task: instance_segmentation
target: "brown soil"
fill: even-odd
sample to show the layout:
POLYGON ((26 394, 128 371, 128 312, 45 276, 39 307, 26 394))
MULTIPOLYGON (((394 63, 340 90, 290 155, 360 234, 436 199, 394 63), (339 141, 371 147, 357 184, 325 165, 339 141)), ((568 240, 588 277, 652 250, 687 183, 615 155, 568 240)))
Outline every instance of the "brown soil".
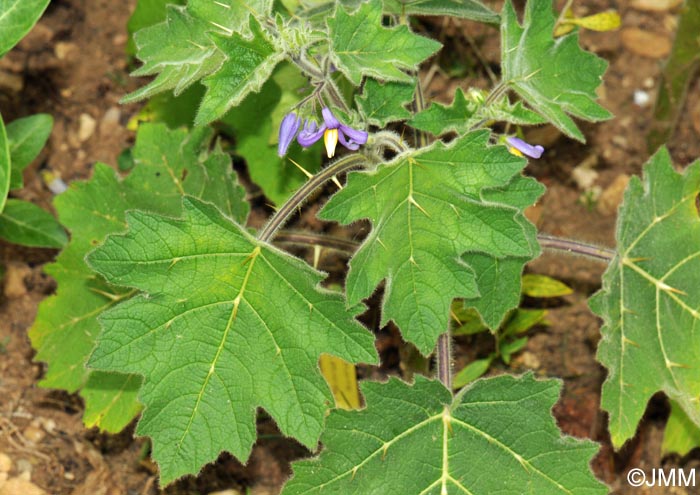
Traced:
MULTIPOLYGON (((52 114, 56 122, 49 144, 25 174, 25 188, 16 195, 50 209, 52 196, 41 178, 40 170, 50 169, 67 181, 87 178, 95 160, 115 164, 117 156, 134 138, 124 125, 139 108, 118 105, 118 99, 139 84, 128 77, 125 24, 136 1, 114 2, 103 0, 54 0, 33 32, 0 62, 0 109, 6 121, 39 112, 52 114)), ((43 372, 42 363, 35 363, 27 335, 41 300, 56 288, 52 280, 42 273, 42 265, 52 260, 56 251, 22 248, 0 242, 0 261, 5 268, 4 293, 0 298, 0 450, 14 462, 10 477, 24 472, 34 484, 53 494, 159 494, 154 466, 148 461, 144 439, 133 439, 133 428, 113 437, 84 428, 81 422, 82 404, 77 396, 37 387, 43 372)), ((615 209, 619 201, 620 176, 638 174, 648 155, 645 139, 654 105, 637 106, 632 98, 635 90, 645 91, 654 102, 662 60, 658 50, 648 53, 624 40, 623 31, 602 33, 583 32, 582 44, 611 62, 600 94, 602 102, 617 118, 597 125, 582 125, 589 143, 577 144, 548 127, 532 130, 527 137, 546 146, 545 158, 531 163, 528 172, 549 187, 546 194, 530 216, 542 232, 613 246, 615 209), (597 174, 589 187, 579 165, 586 161, 597 174), (598 189, 604 192, 598 201, 590 201, 598 189)), ((600 390, 606 371, 593 359, 599 336, 599 322, 586 307, 586 298, 598 289, 604 266, 588 260, 546 253, 527 269, 561 279, 574 288, 576 293, 549 303, 549 326, 536 328, 525 350, 512 361, 511 372, 534 368, 539 375, 563 377, 565 390, 553 411, 564 433, 601 442, 602 447, 593 464, 596 475, 618 493, 697 493, 678 488, 667 492, 630 488, 623 478, 628 469, 677 466, 699 467, 700 451, 683 457, 660 458, 660 443, 669 408, 663 395, 652 399, 636 437, 616 454, 609 444, 606 415, 599 410, 600 390)), ((280 437, 271 421, 262 419, 259 426, 261 437, 246 467, 226 454, 196 477, 180 481, 167 488, 165 494, 206 493, 229 489, 229 493, 276 494, 290 472, 290 461, 310 453, 295 443, 280 437)), ((468 84, 488 85, 481 62, 495 66, 498 61, 498 39, 494 31, 469 23, 440 23, 426 19, 424 28, 449 34, 469 33, 463 44, 439 62, 467 65, 468 84), (469 47, 473 43, 479 47, 479 56, 469 47)), ((582 0, 574 9, 579 16, 615 7, 622 15, 624 29, 638 28, 671 41, 676 22, 676 11, 646 12, 632 8, 628 0, 582 0)), ((670 143, 671 154, 680 166, 700 155, 700 81, 695 81, 690 100, 670 143)), ((364 377, 401 372, 401 340, 394 328, 380 330, 377 342, 384 358, 381 371, 362 369, 364 377)), ((449 102, 459 82, 433 70, 427 95, 449 102)), ((459 340, 457 361, 463 363, 489 342, 459 340)), ((327 259, 322 268, 338 274, 342 259, 327 259)), ((319 223, 308 212, 302 219, 302 226, 315 226, 319 223)))

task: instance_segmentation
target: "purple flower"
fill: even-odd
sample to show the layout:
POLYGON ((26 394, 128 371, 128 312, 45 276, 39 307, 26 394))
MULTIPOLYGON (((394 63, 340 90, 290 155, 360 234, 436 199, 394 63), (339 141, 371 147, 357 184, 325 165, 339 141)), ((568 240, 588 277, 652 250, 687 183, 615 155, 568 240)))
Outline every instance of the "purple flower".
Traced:
POLYGON ((288 148, 293 139, 295 138, 301 125, 301 119, 295 113, 290 113, 285 116, 280 125, 278 144, 278 155, 281 157, 286 154, 288 148))
POLYGON ((361 144, 366 144, 368 137, 367 132, 355 129, 340 123, 328 108, 324 107, 322 110, 324 124, 319 127, 315 121, 311 120, 306 121, 303 128, 297 137, 297 141, 304 147, 308 147, 315 143, 323 136, 328 158, 334 157, 337 141, 350 150, 357 150, 361 144))
POLYGON ((543 146, 539 145, 534 146, 529 144, 522 140, 516 137, 507 137, 506 140, 507 144, 511 147, 511 151, 516 150, 522 154, 519 156, 525 155, 532 158, 536 159, 540 158, 544 151, 543 146))

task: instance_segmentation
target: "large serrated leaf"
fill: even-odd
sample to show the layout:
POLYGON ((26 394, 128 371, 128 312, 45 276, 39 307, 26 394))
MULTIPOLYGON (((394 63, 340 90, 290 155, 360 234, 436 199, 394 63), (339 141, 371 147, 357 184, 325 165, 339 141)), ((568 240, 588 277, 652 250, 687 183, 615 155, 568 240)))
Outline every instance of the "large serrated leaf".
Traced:
POLYGON ((196 81, 218 69, 225 60, 225 56, 219 51, 207 32, 211 27, 207 22, 189 14, 184 7, 168 5, 165 21, 148 27, 135 33, 134 40, 137 47, 137 57, 145 63, 131 75, 138 76, 158 74, 156 78, 147 85, 123 98, 121 102, 126 103, 150 97, 160 92, 173 89, 175 95, 179 94, 196 81))
MULTIPOLYGON (((346 286, 349 304, 354 304, 371 295, 381 280, 386 281, 381 321, 394 320, 401 329, 405 338, 415 344, 424 355, 431 352, 439 335, 447 330, 450 303, 454 297, 478 298, 479 294, 473 269, 460 256, 466 252, 481 253, 499 259, 532 257, 538 252, 532 229, 522 215, 520 181, 516 179, 526 161, 510 154, 503 146, 488 147, 489 132, 481 131, 465 135, 448 145, 439 142, 424 150, 401 155, 370 173, 350 173, 347 185, 328 202, 320 214, 321 218, 346 224, 367 217, 375 227, 351 260, 346 286)), ((519 279, 514 290, 520 290, 519 279)))
POLYGON ((410 386, 394 378, 384 384, 365 382, 361 385, 368 407, 361 412, 337 410, 331 413, 322 440, 324 449, 319 458, 294 463, 294 477, 284 488, 282 495, 304 495, 334 493, 349 495, 407 495, 520 494, 606 494, 608 489, 590 473, 589 462, 599 447, 592 442, 561 436, 549 411, 559 396, 560 384, 557 380, 537 381, 530 373, 518 378, 504 375, 476 382, 455 398, 439 383, 416 374, 416 384, 410 386))
POLYGON ((17 119, 7 125, 6 131, 9 142, 9 148, 11 159, 11 168, 10 189, 18 189, 23 187, 23 181, 22 172, 36 157, 44 146, 51 132, 53 124, 53 118, 47 114, 36 114, 23 118, 17 119))
POLYGON ((282 59, 283 55, 264 31, 257 20, 251 16, 250 21, 251 39, 247 39, 237 34, 230 36, 213 35, 216 45, 226 58, 220 69, 203 80, 207 90, 195 119, 195 125, 204 125, 222 116, 228 110, 242 101, 249 93, 259 91, 262 86, 269 78, 278 62, 282 59))
POLYGON ((389 28, 382 27, 382 0, 371 0, 361 4, 357 11, 351 13, 345 10, 339 3, 334 16, 327 19, 331 44, 330 52, 334 63, 348 78, 355 86, 360 85, 363 75, 371 76, 383 80, 411 82, 411 77, 401 70, 413 70, 424 60, 436 52, 442 46, 438 42, 412 33, 405 25, 389 28))
POLYGON ((581 141, 585 140, 583 135, 568 114, 590 121, 609 119, 612 114, 596 103, 596 88, 600 85, 607 63, 593 54, 582 50, 578 45, 578 35, 573 33, 554 40, 553 35, 555 21, 551 0, 531 0, 527 2, 523 26, 519 25, 511 0, 507 0, 502 13, 501 38, 503 81, 518 93, 529 106, 569 136, 581 141))
POLYGON ((48 4, 50 0, 0 0, 0 58, 6 53, 28 33, 41 16, 48 4))
POLYGON ((700 425, 700 404, 697 399, 700 394, 700 334, 700 224, 696 203, 700 187, 700 162, 693 163, 682 175, 674 171, 668 152, 664 147, 645 165, 643 181, 635 177, 631 180, 618 216, 617 231, 617 253, 604 274, 603 287, 590 301, 591 309, 604 319, 597 358, 609 371, 603 387, 601 405, 610 415, 609 427, 613 444, 617 447, 633 435, 650 397, 660 389, 678 403, 695 423, 700 425))
POLYGON ((100 319, 104 329, 88 365, 106 371, 127 371, 145 376, 139 399, 146 405, 136 433, 152 437, 154 458, 159 464, 164 485, 182 475, 196 473, 225 449, 245 462, 255 440, 255 408, 264 407, 277 422, 282 432, 313 448, 317 443, 332 396, 317 366, 321 353, 331 354, 351 362, 376 362, 372 335, 352 318, 356 311, 346 311, 342 296, 318 287, 323 276, 300 260, 256 240, 210 205, 186 196, 183 205, 184 216, 179 220, 136 211, 128 215, 129 232, 108 237, 105 244, 89 255, 88 262, 110 282, 145 292, 104 313, 100 319))
POLYGON ((56 198, 55 204, 60 220, 71 231, 71 241, 54 263, 46 266, 46 270, 58 283, 57 294, 45 299, 40 305, 37 318, 29 334, 37 351, 36 359, 48 362, 48 370, 41 385, 46 387, 61 388, 72 392, 81 388, 86 401, 86 423, 117 432, 130 421, 139 409, 135 402, 134 380, 123 374, 118 378, 102 373, 88 373, 83 367, 94 345, 94 340, 99 328, 96 316, 119 300, 130 296, 129 291, 111 286, 91 271, 84 261, 85 255, 103 240, 107 234, 125 230, 125 211, 138 208, 170 215, 179 214, 182 194, 195 194, 216 204, 234 218, 244 221, 249 207, 243 200, 244 192, 236 183, 229 158, 220 151, 206 152, 213 133, 205 128, 188 135, 184 130, 170 131, 163 125, 144 124, 140 127, 133 153, 136 165, 131 174, 122 181, 108 166, 98 164, 90 181, 72 184, 69 190, 56 198), (123 386, 132 393, 121 393, 123 386), (132 411, 130 415, 122 415, 122 411, 132 411), (121 378, 123 384, 114 383, 121 378))

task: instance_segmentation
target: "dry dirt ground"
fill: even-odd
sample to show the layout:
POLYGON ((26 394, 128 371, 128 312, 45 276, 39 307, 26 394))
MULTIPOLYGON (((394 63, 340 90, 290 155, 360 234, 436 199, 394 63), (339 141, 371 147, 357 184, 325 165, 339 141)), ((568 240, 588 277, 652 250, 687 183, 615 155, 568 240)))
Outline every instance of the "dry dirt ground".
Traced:
MULTIPOLYGON (((20 248, 0 241, 0 262, 5 270, 0 306, 0 481, 10 477, 0 494, 131 495, 159 493, 155 469, 145 454, 146 441, 132 438, 133 428, 115 437, 82 427, 81 402, 76 396, 37 387, 43 372, 42 363, 35 363, 27 335, 41 300, 56 289, 52 280, 42 273, 42 265, 53 259, 57 251, 20 248)), ((56 123, 47 148, 25 173, 25 188, 16 195, 50 209, 52 196, 41 178, 41 170, 53 171, 67 182, 88 178, 96 160, 115 165, 117 155, 134 140, 124 125, 139 107, 118 105, 118 99, 139 84, 128 77, 126 22, 136 1, 54 0, 34 31, 0 62, 0 109, 6 121, 39 112, 52 114, 56 123)), ((528 172, 549 187, 546 194, 529 215, 542 232, 613 246, 615 210, 628 175, 639 174, 648 154, 644 137, 650 125, 661 65, 669 50, 677 22, 677 8, 643 9, 648 0, 582 0, 573 7, 578 16, 615 7, 622 15, 623 27, 616 32, 582 34, 582 44, 610 62, 600 94, 602 103, 617 116, 609 122, 583 126, 588 142, 582 146, 545 127, 528 131, 527 138, 548 148, 543 158, 530 164, 528 172), (651 103, 640 105, 634 102, 635 90, 648 95, 651 103)), ((563 377, 565 390, 553 411, 564 433, 600 441, 602 446, 593 464, 595 473, 617 493, 694 493, 681 488, 671 492, 628 488, 623 477, 628 469, 667 466, 699 467, 700 451, 684 457, 661 458, 660 444, 669 406, 661 395, 653 399, 636 437, 616 454, 609 445, 605 414, 599 411, 599 393, 605 373, 593 357, 599 337, 599 322, 587 308, 586 298, 598 289, 604 265, 583 259, 546 253, 527 268, 563 280, 575 289, 574 294, 549 303, 549 326, 535 328, 525 350, 513 360, 511 372, 534 368, 539 375, 563 377)), ((294 443, 279 437, 272 422, 260 421, 261 437, 246 467, 226 455, 201 473, 166 488, 168 494, 227 492, 259 494, 276 493, 290 472, 289 461, 309 453, 294 443)), ((498 38, 494 31, 471 23, 424 20, 423 28, 458 39, 449 56, 442 55, 439 64, 467 67, 462 85, 487 85, 483 65, 497 66, 498 38)), ((674 159, 681 167, 700 155, 700 80, 694 81, 680 123, 669 144, 674 159)), ((363 370, 363 374, 400 373, 400 337, 390 328, 378 332, 383 361, 382 370, 363 370)), ((450 101, 460 81, 428 66, 421 74, 430 81, 425 94, 440 101, 450 101)), ((456 340, 458 366, 489 350, 488 339, 456 340)), ((319 223, 307 215, 300 224, 310 226, 319 223)))

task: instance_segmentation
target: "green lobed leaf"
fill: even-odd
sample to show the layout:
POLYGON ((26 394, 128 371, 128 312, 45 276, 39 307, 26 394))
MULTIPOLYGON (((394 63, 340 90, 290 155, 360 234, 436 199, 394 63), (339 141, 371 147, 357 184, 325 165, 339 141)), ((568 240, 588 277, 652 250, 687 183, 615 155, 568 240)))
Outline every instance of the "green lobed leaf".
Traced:
POLYGON ((665 427, 662 448, 662 455, 666 455, 670 453, 677 453, 682 456, 688 454, 691 450, 700 446, 700 427, 693 422, 679 405, 675 401, 670 400, 671 412, 665 427))
POLYGON ((410 84, 398 82, 391 82, 382 83, 372 78, 368 78, 365 82, 362 95, 355 96, 355 101, 366 122, 379 127, 384 127, 390 122, 405 120, 410 118, 411 114, 406 107, 414 98, 415 84, 410 84))
POLYGON ((3 211, 9 189, 11 173, 11 159, 10 155, 9 142, 3 120, 0 114, 0 212, 3 211))
POLYGON ((555 21, 551 0, 531 0, 527 2, 523 25, 519 24, 512 3, 508 0, 504 6, 501 19, 502 81, 518 93, 528 105, 567 135, 580 141, 585 141, 584 136, 569 115, 591 121, 605 120, 612 116, 608 111, 596 103, 596 89, 600 84, 608 63, 593 54, 582 50, 578 45, 578 35, 573 33, 554 40, 553 35, 555 21))
POLYGON ((562 494, 606 494, 608 489, 590 473, 589 462, 599 447, 592 442, 561 435, 550 412, 559 395, 560 383, 556 380, 537 381, 530 373, 521 377, 501 376, 477 381, 453 398, 441 383, 417 375, 413 387, 393 378, 384 384, 368 382, 361 383, 367 406, 363 411, 332 411, 322 438, 324 450, 317 459, 293 463, 294 476, 283 489, 282 495, 305 495, 329 493, 367 495, 403 495, 408 494, 441 495, 513 493, 562 494))
POLYGON ((33 203, 16 199, 8 199, 6 203, 5 208, 0 216, 0 237, 12 243, 33 247, 62 248, 67 244, 68 238, 64 229, 51 214, 33 203))
POLYGON ((144 292, 104 313, 100 319, 104 327, 88 366, 106 371, 127 371, 145 376, 139 399, 146 405, 136 433, 152 437, 154 458, 159 464, 163 485, 182 475, 195 473, 226 449, 245 463, 256 437, 255 411, 258 406, 269 412, 285 435, 294 437, 311 449, 316 446, 332 396, 317 366, 322 352, 353 362, 377 362, 372 335, 352 318, 361 307, 347 312, 341 295, 318 287, 323 275, 301 261, 254 238, 212 206, 187 196, 183 203, 183 218, 175 219, 137 211, 128 214, 129 232, 108 237, 104 244, 88 256, 88 262, 111 283, 133 287, 144 292))
POLYGON ((36 23, 48 5, 49 0, 0 0, 0 34, 0 58, 4 55, 27 34, 36 23))
POLYGON ((479 94, 477 98, 467 98, 462 89, 457 88, 453 101, 449 106, 437 103, 433 103, 426 109, 414 115, 408 124, 417 129, 428 132, 436 136, 452 131, 463 134, 486 120, 491 120, 507 122, 518 125, 531 125, 540 124, 545 122, 539 115, 523 106, 521 102, 511 104, 508 98, 503 98, 488 107, 483 106, 483 98, 479 94))
POLYGON ((218 69, 225 62, 225 56, 219 51, 207 32, 211 27, 207 22, 188 14, 185 7, 168 5, 165 21, 148 27, 135 33, 134 40, 137 47, 137 57, 145 63, 131 75, 135 76, 144 76, 158 74, 150 83, 122 99, 122 103, 128 103, 150 97, 160 92, 173 89, 175 95, 179 94, 196 81, 218 69))
POLYGON ((283 55, 264 31, 256 19, 250 16, 250 29, 253 35, 252 39, 247 39, 237 34, 227 37, 219 35, 211 35, 220 51, 224 54, 226 60, 218 71, 204 79, 203 83, 207 88, 204 98, 195 119, 195 125, 205 125, 220 117, 233 106, 238 105, 249 93, 258 92, 271 75, 275 67, 281 60, 283 55))
POLYGON ((613 445, 618 446, 633 435, 650 397, 658 391, 662 391, 679 404, 694 423, 700 426, 700 405, 696 399, 700 394, 700 337, 696 330, 700 321, 700 223, 695 201, 700 190, 700 162, 695 162, 681 174, 674 171, 668 151, 663 147, 645 166, 643 179, 633 178, 629 183, 618 217, 616 237, 617 253, 604 274, 602 288, 590 301, 590 308, 604 320, 597 358, 609 371, 602 390, 601 406, 610 414, 609 427, 613 445))
POLYGON ((48 370, 40 386, 64 389, 73 392, 79 389, 86 400, 86 422, 114 432, 119 431, 134 417, 138 408, 135 397, 133 377, 88 371, 83 368, 93 347, 99 327, 96 316, 120 300, 131 296, 130 291, 110 285, 90 270, 84 261, 86 254, 102 241, 105 235, 125 230, 125 211, 137 208, 170 215, 179 215, 182 194, 194 194, 216 204, 233 218, 244 222, 249 207, 244 201, 244 191, 237 185, 229 157, 216 148, 210 152, 206 151, 213 136, 210 129, 200 129, 189 134, 183 130, 171 131, 161 124, 143 124, 139 129, 133 155, 136 165, 130 175, 122 180, 107 166, 98 164, 90 181, 73 183, 68 191, 55 198, 55 205, 60 221, 71 232, 71 241, 54 262, 44 268, 58 283, 57 293, 47 298, 40 304, 37 318, 29 334, 37 353, 36 359, 48 362, 48 370), (124 387, 124 393, 112 396, 104 390, 120 391, 124 387), (121 379, 121 386, 114 383, 121 379))
POLYGON ((132 55, 136 54, 136 46, 133 39, 133 35, 140 30, 165 21, 166 17, 166 7, 171 4, 176 5, 184 5, 187 0, 142 0, 137 2, 132 14, 127 23, 127 30, 129 34, 129 38, 126 49, 127 54, 132 55))
MULTIPOLYGON (((381 281, 386 280, 382 309, 382 324, 394 319, 407 340, 415 344, 424 355, 431 352, 439 335, 447 329, 450 304, 454 297, 478 298, 477 278, 481 276, 470 264, 480 253, 499 259, 517 258, 528 259, 538 252, 534 231, 522 214, 522 199, 531 193, 524 194, 519 185, 532 179, 516 179, 526 161, 513 155, 501 146, 488 146, 489 131, 479 131, 464 136, 447 145, 437 142, 427 149, 404 154, 371 172, 350 174, 346 186, 332 197, 320 214, 321 218, 346 224, 368 217, 374 227, 352 259, 346 283, 348 302, 352 305, 371 295, 381 281)), ((513 291, 520 293, 519 278, 513 291)))
POLYGON ((327 19, 331 44, 330 52, 333 63, 356 86, 360 85, 363 76, 370 76, 382 80, 410 82, 412 78, 402 70, 413 70, 424 60, 439 50, 441 44, 436 41, 414 34, 404 25, 388 28, 382 26, 382 0, 370 0, 360 5, 358 10, 351 13, 347 11, 339 4, 333 16, 327 19))
POLYGON ((260 19, 266 19, 270 14, 273 4, 273 0, 249 0, 245 1, 237 0, 188 0, 187 9, 190 14, 209 23, 219 34, 226 35, 237 33, 249 35, 248 20, 250 16, 260 19))
POLYGON ((6 126, 7 137, 9 141, 9 149, 11 160, 11 168, 10 189, 18 189, 23 187, 23 181, 22 172, 38 155, 49 137, 53 126, 53 118, 47 114, 38 114, 14 120, 6 126))
POLYGON ((404 15, 450 16, 467 19, 492 24, 499 24, 500 19, 498 14, 494 12, 477 0, 414 0, 410 1, 400 0, 384 0, 384 9, 385 13, 404 15))

